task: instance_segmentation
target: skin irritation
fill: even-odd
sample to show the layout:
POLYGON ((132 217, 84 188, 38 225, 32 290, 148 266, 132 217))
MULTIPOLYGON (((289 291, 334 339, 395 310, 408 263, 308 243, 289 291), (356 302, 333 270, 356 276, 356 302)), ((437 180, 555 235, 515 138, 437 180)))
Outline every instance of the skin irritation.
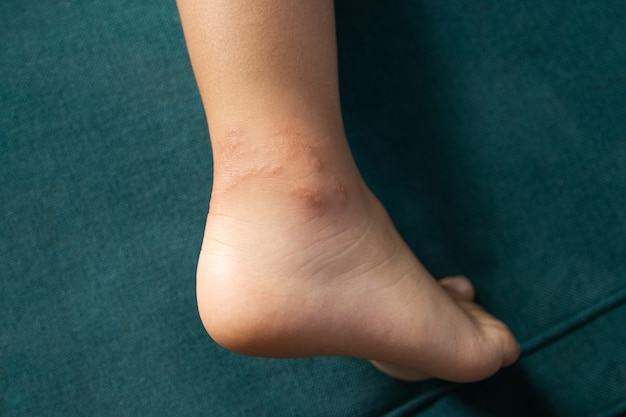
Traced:
POLYGON ((303 210, 317 212, 342 208, 348 199, 348 189, 345 181, 324 162, 322 153, 324 146, 307 134, 299 134, 292 130, 282 129, 270 134, 270 140, 265 137, 261 143, 239 129, 234 128, 229 131, 226 140, 219 141, 216 145, 216 175, 214 188, 216 193, 229 194, 244 192, 283 194, 303 210))

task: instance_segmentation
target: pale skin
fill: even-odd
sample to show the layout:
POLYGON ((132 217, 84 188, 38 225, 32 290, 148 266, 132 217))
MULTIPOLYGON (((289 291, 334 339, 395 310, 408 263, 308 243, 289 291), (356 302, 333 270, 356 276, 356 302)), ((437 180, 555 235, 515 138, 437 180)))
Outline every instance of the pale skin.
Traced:
POLYGON ((186 40, 208 121, 214 160, 214 184, 197 274, 197 301, 204 326, 217 343, 238 353, 268 357, 296 357, 336 355, 368 359, 380 370, 398 379, 417 380, 434 377, 454 381, 477 381, 515 362, 519 355, 518 343, 506 325, 473 302, 475 294, 472 284, 464 277, 450 277, 437 282, 413 254, 394 227, 386 211, 364 183, 354 161, 345 136, 339 101, 334 12, 332 0, 177 0, 186 40))

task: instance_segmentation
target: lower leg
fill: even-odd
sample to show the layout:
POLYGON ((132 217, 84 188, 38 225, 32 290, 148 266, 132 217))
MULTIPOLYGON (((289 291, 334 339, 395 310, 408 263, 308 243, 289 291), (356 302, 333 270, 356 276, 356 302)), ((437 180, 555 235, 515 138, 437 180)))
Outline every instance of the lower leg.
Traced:
POLYGON ((515 360, 518 354, 516 341, 503 324, 472 303, 472 287, 464 280, 450 280, 439 285, 421 265, 398 234, 383 207, 364 184, 353 161, 342 127, 338 93, 333 8, 330 0, 304 0, 297 2, 282 0, 179 0, 179 7, 192 60, 210 126, 215 170, 213 193, 198 270, 198 304, 203 322, 214 339, 229 349, 253 355, 283 357, 318 355, 343 355, 371 359, 378 368, 399 378, 416 379, 426 375, 461 381, 482 379, 515 360))

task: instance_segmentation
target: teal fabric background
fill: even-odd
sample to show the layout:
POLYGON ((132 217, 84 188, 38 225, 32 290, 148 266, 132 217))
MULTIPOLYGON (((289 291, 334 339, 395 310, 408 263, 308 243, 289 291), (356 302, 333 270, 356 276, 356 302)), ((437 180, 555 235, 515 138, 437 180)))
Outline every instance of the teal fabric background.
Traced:
POLYGON ((212 169, 208 133, 174 2, 118 1, 3 0, 0 9, 0 413, 4 416, 350 416, 626 416, 626 23, 626 5, 616 1, 377 1, 337 0, 340 75, 347 133, 364 177, 386 205, 403 236, 436 277, 464 272, 475 282, 481 302, 510 325, 522 343, 524 355, 518 364, 481 383, 460 385, 441 382, 401 383, 378 373, 364 361, 347 358, 273 360, 244 357, 222 350, 204 333, 195 308, 194 275, 210 193, 212 169))

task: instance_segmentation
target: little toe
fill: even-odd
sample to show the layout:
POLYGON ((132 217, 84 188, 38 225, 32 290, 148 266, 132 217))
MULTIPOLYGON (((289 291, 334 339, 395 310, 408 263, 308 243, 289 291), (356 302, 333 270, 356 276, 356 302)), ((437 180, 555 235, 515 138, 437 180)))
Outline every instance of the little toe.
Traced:
POLYGON ((439 283, 446 291, 448 294, 456 300, 463 301, 473 301, 476 295, 474 287, 467 277, 463 276, 450 276, 452 277, 447 277, 440 280, 439 283))

